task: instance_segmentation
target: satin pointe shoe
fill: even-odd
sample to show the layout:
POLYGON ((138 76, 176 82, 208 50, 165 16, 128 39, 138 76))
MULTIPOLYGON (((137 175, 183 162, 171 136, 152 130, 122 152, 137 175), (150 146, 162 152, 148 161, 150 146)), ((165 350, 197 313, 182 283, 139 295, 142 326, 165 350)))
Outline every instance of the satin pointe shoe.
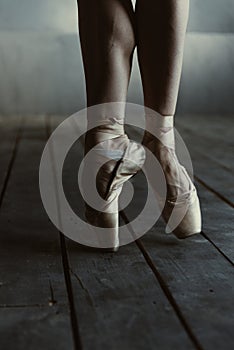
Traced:
POLYGON ((124 132, 124 120, 116 117, 101 118, 95 121, 95 127, 89 126, 90 130, 87 133, 85 139, 85 155, 89 157, 85 161, 84 176, 88 198, 91 198, 91 203, 85 203, 85 213, 86 221, 95 228, 106 228, 104 235, 97 232, 100 250, 108 252, 114 252, 118 250, 119 244, 119 237, 118 232, 119 228, 119 207, 118 202, 124 183, 138 172, 143 166, 145 158, 145 151, 142 145, 131 140, 128 137, 124 132), (93 195, 96 190, 99 196, 93 195))
MULTIPOLYGON (((200 204, 196 189, 192 181, 185 168, 180 164, 175 152, 175 145, 173 121, 173 116, 163 116, 156 112, 155 114, 146 114, 146 124, 147 130, 154 130, 154 136, 146 131, 144 136, 143 143, 157 158, 161 166, 165 176, 167 187, 167 192, 166 199, 162 199, 156 194, 157 199, 162 212, 162 216, 166 224, 166 233, 173 233, 178 239, 183 239, 200 232, 202 224, 201 215, 200 204)), ((153 174, 149 175, 152 179, 153 174)))

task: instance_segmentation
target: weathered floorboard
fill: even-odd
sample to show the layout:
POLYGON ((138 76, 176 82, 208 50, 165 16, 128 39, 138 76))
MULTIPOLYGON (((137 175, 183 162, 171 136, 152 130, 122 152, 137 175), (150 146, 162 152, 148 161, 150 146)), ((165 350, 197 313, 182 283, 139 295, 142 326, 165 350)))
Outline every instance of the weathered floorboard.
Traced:
POLYGON ((234 145, 233 136, 234 128, 232 116, 196 116, 187 118, 179 116, 177 120, 181 134, 185 141, 191 153, 195 174, 198 179, 197 185, 201 202, 203 217, 203 230, 206 236, 234 263, 233 243, 234 245, 233 225, 234 213, 233 209, 234 203, 234 197, 233 186, 234 176, 233 172, 234 166, 234 145))
POLYGON ((23 350, 27 349, 34 350, 49 349, 68 350, 72 350, 71 337, 67 324, 69 324, 69 317, 67 311, 67 306, 60 305, 51 307, 46 306, 42 307, 16 307, 0 308, 0 339, 1 349, 16 350, 23 350))
POLYGON ((197 182, 197 187, 199 191, 199 196, 201 204, 202 211, 203 227, 203 231, 205 235, 209 240, 215 244, 218 249, 220 249, 223 254, 234 264, 234 236, 233 232, 234 212, 233 208, 219 198, 214 194, 208 190, 198 183, 197 182))
POLYGON ((214 121, 210 118, 202 120, 198 117, 183 119, 181 121, 179 117, 177 123, 179 132, 181 130, 181 135, 186 143, 191 154, 192 159, 196 176, 212 190, 219 195, 233 206, 234 206, 234 189, 233 185, 234 177, 233 172, 234 164, 234 160, 233 156, 234 152, 234 144, 233 139, 234 125, 229 125, 231 117, 225 117, 225 124, 221 117, 219 118, 214 118, 214 121))
POLYGON ((188 132, 188 143, 195 148, 199 149, 210 158, 214 160, 218 163, 223 167, 232 171, 234 170, 234 141, 233 136, 234 130, 233 115, 222 115, 218 116, 208 115, 206 116, 202 115, 186 116, 176 116, 176 127, 182 132, 181 135, 183 138, 188 132))
MULTIPOLYGON (((222 133, 230 134, 230 130, 234 131, 234 127, 230 121, 230 117, 224 119, 228 127, 225 128, 225 124, 221 123, 221 117, 214 117, 215 121, 209 129, 207 120, 199 116, 187 119, 183 116, 177 119, 179 125, 179 129, 183 138, 190 150, 195 172, 195 176, 200 178, 196 183, 200 198, 203 216, 203 231, 205 236, 209 240, 232 262, 234 257, 233 246, 234 242, 233 227, 234 212, 232 206, 228 201, 223 199, 221 194, 218 192, 221 187, 221 193, 225 188, 225 195, 232 196, 233 188, 232 184, 234 180, 233 175, 230 170, 224 167, 224 165, 217 163, 216 154, 216 150, 221 147, 216 139, 216 143, 220 146, 211 153, 211 149, 215 147, 215 138, 221 138, 220 133, 212 131, 212 128, 218 130, 221 128, 222 133), (206 142, 206 148, 201 142, 200 131, 203 136, 203 142, 206 142), (199 122, 204 123, 204 119, 206 122, 206 127, 201 128, 199 122), (215 167, 215 172, 210 171, 211 166, 215 167), (208 186, 201 181, 201 179, 207 181, 208 186), (209 140, 211 140, 211 144, 208 148, 209 140), (206 141, 206 135, 210 136, 206 141)), ((232 165, 233 152, 224 152, 227 164, 232 165)), ((139 138, 139 130, 130 129, 130 134, 134 139, 139 138)), ((142 195, 138 196, 139 206, 144 196, 142 188, 142 195)), ((234 143, 232 139, 228 138, 227 141, 228 145, 234 143)), ((222 147, 226 140, 222 139, 222 147)))
MULTIPOLYGON (((234 307, 232 301, 234 294, 234 272, 232 264, 230 262, 233 256, 233 252, 231 252, 233 240, 233 230, 232 226, 233 218, 233 210, 230 206, 215 195, 212 191, 208 191, 204 186, 199 185, 199 191, 202 204, 204 223, 204 228, 205 238, 201 235, 197 235, 181 242, 171 235, 168 236, 163 233, 165 225, 161 222, 157 225, 141 240, 144 244, 141 248, 145 254, 147 260, 155 273, 165 285, 165 290, 169 290, 172 300, 177 306, 188 323, 193 333, 205 349, 211 349, 214 347, 232 349, 234 345, 234 338, 232 332, 234 317, 234 307), (214 241, 221 251, 221 253, 214 245, 214 241), (224 237, 221 236, 224 231, 224 237)), ((142 183, 140 183, 142 194, 145 190, 142 183)), ((213 173, 210 173, 208 178, 212 180, 213 173)))
POLYGON ((134 243, 121 248, 119 252, 113 255, 109 254, 94 253, 69 242, 68 246, 73 279, 73 286, 75 294, 81 337, 85 349, 93 349, 93 343, 97 350, 107 346, 111 349, 169 349, 176 347, 183 349, 195 349, 189 339, 153 274, 147 265, 143 257, 134 243))
MULTIPOLYGON (((188 144, 195 167, 195 173, 205 184, 197 184, 202 204, 204 235, 197 235, 181 242, 171 235, 163 234, 164 225, 160 222, 136 244, 121 247, 119 252, 114 254, 95 251, 62 237, 62 257, 61 257, 58 233, 47 217, 40 199, 38 184, 38 169, 40 158, 50 127, 45 130, 42 117, 32 123, 28 117, 20 139, 15 143, 18 125, 11 124, 7 131, 1 130, 0 167, 1 165, 0 187, 7 183, 0 213, 1 234, 0 239, 0 253, 2 262, 0 266, 0 307, 1 349, 73 349, 68 300, 69 299, 72 318, 77 317, 78 325, 72 320, 72 330, 79 333, 84 350, 97 350, 106 347, 113 349, 181 349, 218 349, 231 350, 234 346, 233 328, 234 320, 233 298, 234 294, 233 257, 232 245, 233 241, 232 228, 233 209, 230 204, 233 198, 228 186, 232 185, 232 155, 228 155, 233 143, 228 137, 227 127, 232 128, 229 118, 224 124, 220 123, 220 117, 215 117, 213 129, 208 130, 208 121, 204 122, 202 130, 202 141, 197 143, 200 127, 194 122, 181 120, 182 136, 188 144), (221 152, 216 140, 224 144, 225 156, 220 160, 221 152), (220 181, 224 178, 227 182, 227 186, 220 181), (63 276, 65 270, 66 286, 63 276), (6 178, 7 170, 10 176, 6 178)), ((78 211, 82 205, 80 196, 77 190, 77 170, 81 148, 76 145, 67 160, 64 172, 64 185, 72 207, 78 211)), ((128 214, 131 218, 131 210, 140 208, 144 196, 139 195, 135 203, 136 208, 131 207, 128 214)), ((53 117, 50 125, 53 129, 65 117, 53 117)), ((141 181, 139 191, 145 192, 145 185, 141 181)), ((79 344, 75 343, 75 350, 80 349, 79 344)), ((134 184, 139 187, 139 180, 134 184)), ((198 121, 203 122, 201 117, 198 121)))
POLYGON ((7 180, 7 176, 10 165, 11 167, 12 159, 14 156, 17 141, 19 134, 20 128, 22 124, 22 117, 15 118, 17 117, 0 117, 0 185, 1 201, 4 194, 4 187, 7 180))
POLYGON ((205 239, 199 235, 190 238, 184 241, 179 241, 173 236, 167 236, 160 234, 162 229, 158 226, 143 238, 143 243, 152 261, 163 278, 173 297, 201 345, 206 349, 220 348, 230 350, 234 347, 233 327, 234 317, 234 308, 233 304, 234 292, 234 273, 233 266, 205 239))
MULTIPOLYGON (((135 243, 121 248, 117 254, 96 252, 69 240, 67 242, 77 314, 81 339, 84 349, 92 350, 95 343, 95 350, 101 349, 106 346, 110 349, 169 349, 176 347, 183 349, 191 349, 195 348, 188 336, 163 292, 160 286, 135 243)), ((64 178, 73 177, 74 167, 76 169, 82 156, 81 146, 77 145, 65 169, 64 178)), ((80 201, 76 204, 77 199, 73 196, 71 188, 67 194, 73 207, 81 205, 80 201)), ((55 118, 51 121, 54 128, 59 120, 55 118)), ((74 182, 73 193, 75 190, 75 180, 74 182)))
MULTIPOLYGON (((224 256, 214 247, 212 243, 200 234, 182 241, 171 235, 164 234, 165 224, 160 221, 140 240, 139 245, 145 255, 147 261, 157 277, 165 288, 165 293, 169 292, 169 299, 186 321, 188 326, 192 333, 204 349, 213 349, 214 345, 219 348, 231 350, 234 344, 234 339, 232 331, 234 319, 234 307, 232 302, 234 295, 234 273, 233 266, 228 259, 224 256)), ((209 195, 214 195, 202 187, 201 192, 206 194, 206 200, 210 200, 209 195)), ((212 207, 212 200, 205 205, 212 207)), ((218 226, 221 231, 222 227, 219 222, 218 226)), ((209 224, 206 228, 210 234, 209 224)), ((145 191, 144 187, 138 190, 145 191)), ((231 225, 231 217, 229 217, 229 222, 231 225)), ((212 234, 207 235, 213 239, 212 234)), ((224 252, 228 253, 225 247, 224 252)), ((228 240, 226 246, 228 248, 228 240)))
POLYGON ((7 349, 41 349, 47 342, 50 349, 67 349, 72 348, 72 339, 70 327, 69 310, 61 260, 58 234, 48 219, 43 207, 40 197, 38 183, 38 174, 40 157, 46 140, 44 126, 40 126, 43 132, 38 132, 38 124, 34 135, 30 131, 30 125, 28 120, 23 131, 24 138, 19 141, 15 158, 3 200, 0 215, 1 234, 0 239, 0 253, 2 262, 0 266, 1 283, 0 294, 0 310, 1 344, 8 344, 7 349), (25 328, 16 327, 17 323, 25 328), (14 335, 9 339, 9 334, 14 335))

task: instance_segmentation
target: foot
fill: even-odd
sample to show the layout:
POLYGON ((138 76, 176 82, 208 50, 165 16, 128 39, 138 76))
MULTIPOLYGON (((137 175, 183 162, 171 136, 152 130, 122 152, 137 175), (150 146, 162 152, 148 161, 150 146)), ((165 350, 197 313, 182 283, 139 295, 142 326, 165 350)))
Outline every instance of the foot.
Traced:
POLYGON ((87 134, 85 145, 85 152, 89 158, 85 162, 83 177, 86 190, 89 197, 95 205, 90 205, 86 203, 85 208, 85 214, 87 222, 97 231, 97 237, 101 231, 97 228, 103 228, 107 229, 100 239, 100 247, 107 247, 116 251, 119 239, 118 235, 119 213, 118 200, 122 190, 123 184, 140 170, 143 165, 145 158, 145 152, 143 146, 130 140, 124 132, 123 125, 123 120, 120 121, 113 118, 102 120, 100 125, 87 134))
MULTIPOLYGON (((166 231, 167 233, 172 232, 179 238, 185 238, 201 231, 201 217, 199 201, 195 187, 185 168, 180 164, 175 152, 175 147, 173 121, 173 117, 167 117, 161 116, 157 124, 157 116, 153 115, 148 118, 147 122, 151 124, 150 127, 155 133, 157 137, 154 136, 148 132, 146 132, 143 139, 143 143, 156 157, 160 164, 164 174, 167 186, 167 192, 165 204, 162 211, 162 216, 167 224, 166 231)), ((163 199, 160 204, 160 198, 159 197, 159 204, 163 205, 163 199)), ((147 129, 149 130, 149 124, 147 129)))

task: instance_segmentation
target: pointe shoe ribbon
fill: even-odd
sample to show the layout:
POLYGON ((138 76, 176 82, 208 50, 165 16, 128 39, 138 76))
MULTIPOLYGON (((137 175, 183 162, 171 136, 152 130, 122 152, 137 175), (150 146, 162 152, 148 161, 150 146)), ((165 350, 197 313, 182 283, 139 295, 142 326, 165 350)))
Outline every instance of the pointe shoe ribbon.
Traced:
POLYGON ((180 166, 182 170, 190 180, 190 187, 189 191, 179 196, 174 200, 166 199, 166 201, 162 213, 163 218, 166 223, 166 227, 165 232, 175 234, 177 238, 183 239, 188 237, 194 234, 201 232, 201 213, 199 200, 196 189, 194 185, 188 175, 186 169, 182 166, 180 166))
MULTIPOLYGON (((175 153, 175 143, 173 121, 174 120, 173 116, 163 116, 156 112, 153 114, 146 114, 146 122, 147 130, 153 130, 155 136, 153 136, 148 132, 146 132, 143 144, 152 151, 163 165, 166 156, 170 155, 171 162, 173 162, 174 167, 169 180, 167 179, 167 188, 177 193, 176 197, 167 195, 166 200, 162 199, 156 194, 162 212, 162 216, 166 224, 165 232, 174 234, 180 239, 188 237, 196 233, 201 232, 201 213, 199 200, 196 189, 186 170, 179 162, 175 153)), ((170 162, 164 169, 166 179, 168 175, 166 172, 170 171, 170 162)), ((152 174, 149 175, 152 179, 152 174)))
POLYGON ((101 246, 105 248, 112 248, 116 251, 119 243, 118 237, 119 211, 118 200, 125 182, 141 170, 145 160, 145 151, 143 146, 129 139, 126 134, 122 134, 122 130, 115 129, 112 124, 107 124, 103 127, 97 128, 94 134, 95 138, 95 145, 91 150, 91 155, 86 163, 84 176, 86 177, 86 183, 95 181, 97 191, 100 196, 98 206, 98 210, 94 207, 86 203, 85 208, 86 221, 94 227, 108 228, 108 234, 104 237, 104 241, 101 242, 101 246))

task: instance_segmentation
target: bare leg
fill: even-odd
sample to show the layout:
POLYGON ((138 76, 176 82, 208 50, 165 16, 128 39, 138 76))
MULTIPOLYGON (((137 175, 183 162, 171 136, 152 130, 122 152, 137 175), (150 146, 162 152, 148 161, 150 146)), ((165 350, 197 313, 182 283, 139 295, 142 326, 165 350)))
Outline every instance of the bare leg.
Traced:
POLYGON ((144 95, 145 106, 153 109, 163 115, 174 115, 176 106, 183 56, 184 42, 188 18, 189 6, 189 0, 137 0, 136 9, 137 35, 138 40, 137 45, 139 64, 141 73, 144 95))
POLYGON ((151 130, 156 131, 157 138, 153 138, 151 134, 146 132, 144 136, 143 142, 155 155, 159 161, 164 172, 167 185, 167 198, 162 213, 167 225, 166 231, 175 233, 177 237, 184 238, 201 231, 201 220, 199 200, 194 186, 185 169, 180 165, 175 153, 174 134, 173 126, 179 86, 182 66, 185 34, 187 26, 189 7, 189 0, 137 0, 136 11, 136 20, 138 56, 142 80, 145 106, 152 109, 157 113, 146 113, 146 126, 151 130))
MULTIPOLYGON (((131 0, 78 0, 79 27, 80 39, 86 80, 87 106, 108 102, 125 102, 126 98, 131 70, 133 52, 135 47, 135 38, 133 24, 133 20, 134 12, 132 6, 131 0)), ((121 118, 123 115, 123 109, 119 111, 121 118)))
POLYGON ((85 150, 86 154, 90 151, 86 159, 84 182, 84 187, 92 200, 94 191, 90 190, 90 184, 96 182, 96 187, 104 202, 98 197, 96 201, 97 206, 87 204, 85 213, 86 219, 93 227, 109 229, 109 235, 104 235, 101 246, 118 248, 118 198, 122 190, 123 183, 140 170, 139 164, 143 164, 144 158, 144 150, 142 146, 133 144, 124 132, 124 121, 125 105, 132 63, 132 58, 135 45, 135 38, 133 22, 134 16, 131 0, 78 0, 79 28, 86 82, 87 102, 88 106, 111 102, 124 102, 120 104, 114 104, 114 107, 98 106, 98 113, 87 113, 88 125, 92 128, 86 133, 85 144, 85 150), (125 150, 131 157, 133 164, 124 159, 125 150), (96 177, 94 171, 99 170, 96 177))
POLYGON ((161 139, 152 139, 152 135, 146 132, 144 138, 143 143, 147 145, 151 144, 151 149, 159 160, 164 171, 168 186, 168 196, 173 199, 188 189, 188 181, 178 169, 178 162, 174 152, 174 148, 173 117, 175 112, 179 86, 183 59, 184 42, 188 18, 189 0, 138 0, 136 6, 136 17, 137 45, 139 64, 141 73, 145 106, 150 108, 157 112, 159 117, 146 115, 146 123, 148 130, 157 129, 161 139), (174 185, 181 176, 181 186, 174 185))

